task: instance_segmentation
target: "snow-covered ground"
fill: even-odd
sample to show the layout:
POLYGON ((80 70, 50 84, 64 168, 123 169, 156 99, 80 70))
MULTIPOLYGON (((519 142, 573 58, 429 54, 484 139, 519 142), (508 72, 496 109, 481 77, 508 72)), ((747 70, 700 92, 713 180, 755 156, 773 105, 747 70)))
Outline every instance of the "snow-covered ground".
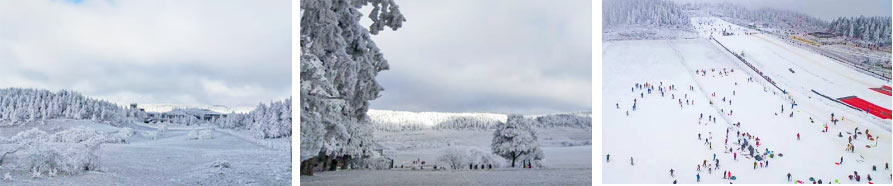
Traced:
MULTIPOLYGON (((509 162, 491 170, 445 170, 433 171, 429 165, 425 170, 416 170, 396 168, 389 170, 350 170, 317 172, 314 176, 301 176, 301 185, 589 185, 591 181, 592 134, 590 128, 558 127, 535 127, 538 141, 545 154, 545 168, 533 169, 508 168, 509 162)), ((395 167, 413 167, 412 161, 418 160, 427 161, 426 165, 445 164, 438 162, 438 157, 448 148, 474 149, 481 152, 490 153, 490 147, 493 137, 493 129, 424 129, 420 130, 394 131, 378 130, 374 132, 374 140, 384 148, 383 153, 394 160, 395 167)), ((428 115, 443 115, 443 113, 428 113, 428 115)), ((421 118, 420 121, 429 119, 421 118)))
MULTIPOLYGON (((34 178, 25 170, 14 170, 9 167, 0 167, 0 174, 10 173, 12 180, 0 180, 0 185, 291 185, 291 163, 290 152, 263 147, 239 137, 219 132, 212 132, 213 139, 191 140, 187 130, 169 130, 165 132, 159 132, 154 128, 133 124, 126 124, 122 127, 132 128, 136 134, 130 137, 127 143, 105 143, 100 149, 100 167, 98 171, 88 171, 81 174, 34 178), (230 162, 229 168, 212 167, 212 163, 219 160, 230 162), (157 133, 155 140, 145 134, 157 133)), ((35 127, 52 133, 70 128, 83 126, 104 133, 118 132, 121 128, 91 121, 69 120, 50 120, 45 122, 34 122, 16 126, 0 128, 0 137, 10 137, 21 131, 28 130, 35 127)))
POLYGON ((882 120, 818 96, 810 91, 814 89, 835 98, 855 95, 889 108, 890 97, 879 97, 871 94, 883 95, 867 89, 885 84, 876 79, 843 67, 836 67, 837 63, 766 36, 758 34, 740 34, 725 36, 709 33, 724 28, 744 32, 748 31, 714 18, 693 18, 693 26, 704 20, 711 20, 713 26, 698 27, 701 36, 712 36, 734 51, 744 50, 745 57, 791 94, 784 95, 712 40, 706 38, 687 40, 652 40, 604 42, 603 61, 603 152, 599 157, 602 163, 604 183, 672 183, 675 179, 680 183, 696 183, 696 175, 700 174, 702 183, 787 183, 786 174, 790 173, 793 180, 807 181, 811 177, 827 182, 837 180, 841 183, 867 183, 867 175, 871 175, 874 183, 890 183, 891 172, 883 167, 891 160, 891 136, 889 120, 882 120), (753 145, 759 136, 758 153, 772 152, 773 158, 767 158, 769 166, 762 167, 747 152, 740 149, 738 132, 754 137, 740 137, 753 145), (856 147, 854 153, 844 151, 848 142, 847 135, 851 135, 857 126, 862 133, 852 142, 856 147), (635 83, 647 83, 665 90, 665 96, 658 89, 648 94, 647 89, 634 88, 635 83), (846 177, 856 171, 861 175, 861 182, 851 181, 846 177), (715 169, 714 154, 720 165, 717 170, 710 170, 706 167, 697 168, 705 162, 715 169), (736 180, 723 179, 723 171, 730 171, 736 180), (864 133, 866 128, 877 141, 868 141, 864 133), (832 112, 839 121, 836 125, 829 121, 832 112), (696 70, 706 70, 702 75, 696 75, 696 70), (719 116, 714 123, 706 120, 719 116), (635 98, 637 109, 631 110, 635 98), (610 154, 610 162, 606 162, 606 154, 610 154), (822 132, 826 123, 829 132, 822 132), (793 68, 796 73, 790 73, 787 68, 793 68), (676 177, 669 176, 672 168, 676 177), (791 101, 798 105, 791 109, 791 101), (671 85, 676 87, 672 90, 666 90, 671 85), (632 156, 635 165, 629 164, 632 156), (835 165, 842 158, 842 165, 835 165), (870 170, 877 165, 877 171, 870 170))

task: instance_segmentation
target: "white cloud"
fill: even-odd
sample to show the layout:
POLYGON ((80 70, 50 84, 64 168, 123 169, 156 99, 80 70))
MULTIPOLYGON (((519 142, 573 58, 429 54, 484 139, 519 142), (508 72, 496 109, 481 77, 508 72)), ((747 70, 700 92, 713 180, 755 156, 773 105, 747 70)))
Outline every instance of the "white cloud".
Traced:
POLYGON ((205 104, 218 104, 236 106, 246 106, 290 96, 291 46, 291 19, 290 1, 239 1, 235 0, 209 1, 142 0, 136 1, 85 1, 79 4, 60 1, 38 0, 34 1, 0 1, 0 67, 0 87, 32 87, 56 90, 71 89, 87 95, 119 102, 205 104), (255 93, 243 93, 227 94, 202 88, 203 81, 210 79, 222 82, 229 87, 251 87, 255 93))
MULTIPOLYGON (((464 0, 452 1, 431 1, 417 0, 397 2, 407 19, 402 28, 396 31, 384 31, 373 37, 389 62, 391 69, 380 73, 378 79, 385 89, 381 98, 372 102, 372 108, 419 111, 479 112, 515 112, 530 113, 587 111, 591 109, 592 74, 591 69, 591 2, 584 0, 564 0, 560 1, 530 0, 521 1, 509 0, 481 1, 464 0)), ((363 20, 364 25, 369 25, 368 20, 363 20)))

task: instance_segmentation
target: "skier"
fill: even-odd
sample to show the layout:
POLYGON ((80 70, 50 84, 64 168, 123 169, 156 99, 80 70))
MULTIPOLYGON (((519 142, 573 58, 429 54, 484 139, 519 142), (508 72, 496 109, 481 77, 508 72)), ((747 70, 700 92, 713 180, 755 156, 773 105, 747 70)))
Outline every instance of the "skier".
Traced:
POLYGON ((697 182, 700 182, 700 177, 699 173, 697 173, 696 178, 697 178, 697 182))
POLYGON ((800 140, 800 135, 798 132, 797 134, 796 137, 797 135, 797 140, 800 140))
POLYGON ((716 159, 716 154, 714 153, 713 158, 714 162, 716 159))
POLYGON ((608 162, 610 162, 610 154, 609 153, 605 156, 607 157, 606 160, 608 162))
POLYGON ((843 162, 843 156, 841 156, 840 160, 840 164, 844 163, 843 162))
POLYGON ((737 152, 733 153, 733 156, 734 160, 737 160, 737 152))
POLYGON ((756 169, 758 164, 757 163, 755 160, 754 165, 754 169, 756 169))
POLYGON ((616 103, 616 108, 619 109, 619 103, 616 103))
POLYGON ((789 173, 787 173, 787 179, 789 183, 791 180, 791 174, 789 173))
POLYGON ((671 177, 674 177, 674 170, 672 169, 670 169, 670 173, 671 177))
POLYGON ((630 157, 630 162, 631 166, 634 166, 633 157, 630 157))
POLYGON ((677 184, 677 180, 675 180, 674 179, 673 184, 677 184))

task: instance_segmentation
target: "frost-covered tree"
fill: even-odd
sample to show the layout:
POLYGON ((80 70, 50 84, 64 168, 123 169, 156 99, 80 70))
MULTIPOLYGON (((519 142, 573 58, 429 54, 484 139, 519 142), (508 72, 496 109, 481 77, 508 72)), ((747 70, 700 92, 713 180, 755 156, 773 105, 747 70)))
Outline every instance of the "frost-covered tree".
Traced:
POLYGON ((462 169, 467 163, 469 158, 467 150, 456 148, 458 147, 451 147, 453 148, 448 148, 444 150, 438 158, 438 162, 439 161, 447 165, 452 169, 462 169))
POLYGON ((700 4, 687 4, 683 5, 684 9, 702 9, 707 10, 712 16, 722 17, 735 24, 744 25, 755 23, 767 24, 771 27, 781 30, 793 29, 810 32, 821 31, 825 29, 828 23, 821 19, 805 14, 790 10, 765 7, 753 9, 749 9, 737 4, 727 3, 702 3, 700 4))
POLYGON ((831 22, 827 28, 828 32, 837 34, 848 38, 855 42, 869 47, 876 46, 887 46, 891 44, 891 17, 867 17, 862 16, 858 17, 841 17, 831 22))
MULTIPOLYGON (((301 83, 301 146, 302 174, 312 174, 312 169, 321 160, 308 160, 322 155, 329 159, 336 157, 362 158, 372 154, 371 126, 366 115, 370 100, 377 98, 383 89, 374 79, 378 72, 389 68, 387 61, 371 39, 371 34, 376 34, 387 26, 395 30, 401 27, 405 20, 394 0, 305 0, 301 2, 301 83), (374 7, 367 17, 373 21, 368 30, 358 23, 363 16, 359 9, 367 4, 374 7)), ((331 160, 322 160, 325 164, 331 160)))
POLYGON ((14 88, 8 88, 4 89, 0 89, 0 125, 4 124, 9 125, 25 122, 52 119, 74 119, 95 120, 109 123, 113 125, 118 125, 128 120, 127 113, 133 111, 106 101, 89 98, 78 93, 65 90, 54 92, 46 90, 14 88))
POLYGON ((253 110, 245 114, 232 113, 228 114, 226 118, 216 120, 211 122, 221 128, 236 129, 244 129, 254 131, 258 139, 291 137, 292 122, 291 113, 291 98, 288 98, 281 101, 277 101, 267 104, 261 103, 253 110))
POLYGON ((519 160, 526 160, 541 161, 543 158, 541 150, 539 146, 535 132, 532 126, 532 122, 520 115, 513 114, 508 116, 507 121, 498 125, 491 144, 492 151, 497 155, 511 161, 512 167, 514 167, 519 160))
POLYGON ((684 28, 690 28, 690 22, 688 16, 684 14, 681 8, 671 1, 657 0, 604 0, 603 5, 602 19, 603 26, 624 25, 645 25, 665 27, 684 28))

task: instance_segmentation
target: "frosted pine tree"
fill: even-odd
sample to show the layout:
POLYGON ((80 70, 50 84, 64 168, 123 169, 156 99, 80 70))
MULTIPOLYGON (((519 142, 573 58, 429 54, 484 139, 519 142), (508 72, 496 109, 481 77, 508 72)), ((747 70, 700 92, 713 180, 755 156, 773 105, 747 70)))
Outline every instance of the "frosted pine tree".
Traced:
POLYGON ((301 2, 301 117, 301 146, 302 174, 309 174, 319 161, 308 159, 315 158, 363 158, 372 152, 371 125, 366 114, 370 100, 377 98, 383 89, 374 79, 378 72, 389 68, 387 61, 371 39, 371 34, 376 34, 387 26, 396 31, 405 20, 394 0, 306 0, 301 2), (368 30, 359 23, 363 16, 358 9, 369 4, 374 8, 367 16, 373 21, 368 30))

